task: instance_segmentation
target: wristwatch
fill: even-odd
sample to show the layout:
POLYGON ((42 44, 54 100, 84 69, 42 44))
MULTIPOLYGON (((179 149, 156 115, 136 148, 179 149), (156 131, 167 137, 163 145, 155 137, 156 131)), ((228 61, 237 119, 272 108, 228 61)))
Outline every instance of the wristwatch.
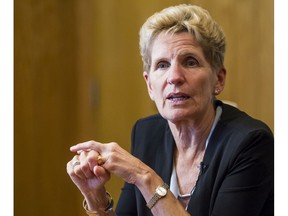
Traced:
POLYGON ((146 206, 150 209, 156 204, 158 200, 166 196, 166 195, 168 191, 169 187, 165 182, 164 184, 157 187, 153 196, 149 202, 148 202, 146 206))

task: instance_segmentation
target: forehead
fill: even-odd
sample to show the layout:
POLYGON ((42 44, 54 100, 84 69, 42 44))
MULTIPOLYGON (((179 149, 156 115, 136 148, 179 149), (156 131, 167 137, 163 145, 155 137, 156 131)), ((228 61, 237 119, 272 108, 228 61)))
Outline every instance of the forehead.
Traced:
POLYGON ((171 58, 176 56, 183 55, 188 54, 186 53, 196 54, 204 57, 202 48, 199 43, 198 43, 194 37, 194 36, 187 32, 182 32, 180 33, 170 34, 162 33, 160 34, 155 38, 151 48, 151 56, 152 60, 159 57, 163 56, 171 58))

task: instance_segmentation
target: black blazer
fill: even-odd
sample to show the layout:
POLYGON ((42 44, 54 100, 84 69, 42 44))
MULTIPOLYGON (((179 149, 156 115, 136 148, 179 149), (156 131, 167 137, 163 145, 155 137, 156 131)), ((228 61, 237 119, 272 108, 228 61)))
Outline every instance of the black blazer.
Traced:
MULTIPOLYGON (((269 216, 274 215, 274 181, 274 152, 274 142, 273 135, 269 128, 262 122, 254 119, 235 108, 217 101, 217 106, 222 106, 222 114, 219 121, 212 134, 207 148, 204 157, 203 161, 205 168, 199 178, 194 192, 189 203, 187 211, 193 216, 269 216)), ((132 136, 132 146, 131 150, 132 154, 141 160, 157 172, 166 183, 170 185, 170 180, 173 164, 173 152, 175 147, 175 143, 168 125, 167 120, 163 119, 160 115, 155 115, 140 120, 134 125, 132 136)), ((152 215, 150 210, 146 206, 146 202, 137 187, 131 184, 125 183, 117 205, 116 212, 118 216, 147 216, 152 215)))

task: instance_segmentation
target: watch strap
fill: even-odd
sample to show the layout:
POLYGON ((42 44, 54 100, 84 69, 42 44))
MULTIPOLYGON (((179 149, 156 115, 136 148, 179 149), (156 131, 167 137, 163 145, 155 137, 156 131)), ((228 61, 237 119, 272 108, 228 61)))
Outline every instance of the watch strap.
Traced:
MULTIPOLYGON (((146 206, 150 209, 154 208, 153 207, 157 202, 157 201, 165 196, 166 196, 167 192, 164 196, 161 196, 161 195, 157 193, 157 189, 156 189, 154 194, 153 197, 148 201, 150 202, 147 202, 146 206)), ((161 185, 156 188, 162 187, 167 190, 169 189, 169 186, 165 183, 161 185)))

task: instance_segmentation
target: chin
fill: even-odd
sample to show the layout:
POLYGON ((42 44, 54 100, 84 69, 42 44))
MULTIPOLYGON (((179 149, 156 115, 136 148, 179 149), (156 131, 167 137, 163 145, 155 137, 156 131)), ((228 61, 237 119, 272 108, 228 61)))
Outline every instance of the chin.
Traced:
POLYGON ((167 112, 160 115, 164 116, 162 117, 169 121, 173 123, 175 123, 188 120, 190 117, 191 119, 191 115, 188 115, 188 113, 182 110, 183 111, 178 110, 180 111, 167 112))

